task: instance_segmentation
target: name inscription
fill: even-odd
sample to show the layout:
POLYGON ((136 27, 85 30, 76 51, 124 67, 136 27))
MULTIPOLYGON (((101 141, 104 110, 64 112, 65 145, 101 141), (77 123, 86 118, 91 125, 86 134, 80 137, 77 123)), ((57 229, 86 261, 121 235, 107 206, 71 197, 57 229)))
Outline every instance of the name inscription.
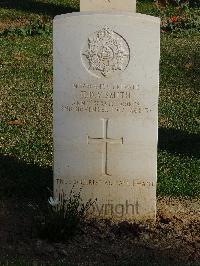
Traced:
POLYGON ((76 83, 72 85, 76 91, 75 100, 71 104, 67 105, 62 105, 61 108, 62 111, 73 112, 87 112, 91 113, 95 112, 102 113, 133 113, 135 114, 148 113, 152 112, 152 109, 148 107, 142 105, 137 98, 136 93, 138 89, 135 85, 128 85, 116 84, 112 85, 108 84, 90 84, 84 83, 80 84, 76 83))

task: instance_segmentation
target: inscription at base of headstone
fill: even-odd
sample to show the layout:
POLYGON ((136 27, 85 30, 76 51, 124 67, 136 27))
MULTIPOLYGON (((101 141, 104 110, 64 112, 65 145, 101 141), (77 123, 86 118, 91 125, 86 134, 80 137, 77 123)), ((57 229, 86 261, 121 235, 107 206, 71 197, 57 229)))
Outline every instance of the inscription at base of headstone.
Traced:
POLYGON ((140 220, 155 219, 156 211, 157 148, 158 128, 159 60, 160 23, 158 19, 147 15, 123 13, 96 13, 76 13, 74 14, 57 16, 54 20, 54 193, 56 197, 65 198, 69 197, 72 187, 77 193, 81 190, 81 196, 84 202, 97 199, 90 209, 90 215, 101 218, 109 218, 115 220, 140 220))

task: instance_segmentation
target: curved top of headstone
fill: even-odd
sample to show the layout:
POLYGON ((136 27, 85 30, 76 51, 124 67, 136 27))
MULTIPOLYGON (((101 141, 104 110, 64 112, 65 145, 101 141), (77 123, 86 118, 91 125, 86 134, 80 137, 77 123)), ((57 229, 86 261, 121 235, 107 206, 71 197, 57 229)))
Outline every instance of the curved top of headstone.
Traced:
POLYGON ((121 16, 126 16, 128 19, 129 15, 132 19, 134 16, 134 19, 143 21, 144 22, 160 23, 160 18, 149 15, 139 13, 125 12, 127 13, 121 12, 116 12, 111 14, 110 12, 98 11, 94 12, 76 12, 64 14, 58 15, 54 17, 54 22, 65 19, 69 18, 71 19, 72 17, 77 18, 75 17, 89 16, 93 15, 93 16, 97 17, 99 16, 103 18, 104 17, 106 18, 107 16, 111 17, 112 15, 115 16, 115 15, 120 17, 121 16))
POLYGON ((114 12, 117 11, 121 11, 136 12, 136 0, 80 0, 80 11, 110 11, 114 12))

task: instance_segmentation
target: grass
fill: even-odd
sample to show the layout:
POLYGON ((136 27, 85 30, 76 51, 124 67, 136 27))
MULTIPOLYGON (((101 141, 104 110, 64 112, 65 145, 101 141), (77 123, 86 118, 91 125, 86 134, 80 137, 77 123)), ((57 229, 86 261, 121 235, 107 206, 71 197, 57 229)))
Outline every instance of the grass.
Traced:
POLYGON ((15 0, 7 0, 9 1, 4 1, 0 4, 1 8, 1 17, 0 15, 1 20, 6 20, 13 19, 17 20, 22 18, 31 19, 40 16, 46 16, 52 18, 56 15, 59 14, 74 11, 78 11, 79 5, 79 1, 77 0, 19 0, 21 1, 15 0))
POLYGON ((2 170, 3 176, 1 176, 5 185, 0 190, 0 195, 9 193, 5 191, 10 190, 14 194, 25 193, 31 195, 31 191, 26 191, 35 187, 38 182, 39 186, 43 180, 49 178, 49 182, 45 184, 45 187, 51 185, 51 175, 42 177, 43 169, 48 169, 47 173, 51 173, 50 169, 52 164, 52 83, 52 53, 51 36, 47 37, 35 36, 37 37, 21 37, 3 38, 1 54, 2 62, 2 83, 1 97, 2 103, 1 107, 3 111, 1 119, 1 128, 2 136, 1 140, 2 160, 2 170), (32 181, 29 186, 27 180, 32 181), (37 164, 37 170, 33 170, 37 164), (24 162, 22 167, 21 162, 24 162), (26 168, 25 164, 29 165, 26 168))
MULTIPOLYGON (((46 187, 52 188, 52 63, 52 30, 47 34, 37 34, 33 36, 21 36, 13 34, 0 38, 1 48, 0 52, 1 72, 1 88, 0 92, 1 104, 1 120, 0 124, 1 136, 0 150, 1 156, 1 177, 0 198, 16 197, 21 198, 41 198, 41 194, 45 196, 46 187)), ((200 42, 198 30, 184 30, 177 33, 161 33, 161 58, 160 81, 159 130, 158 177, 158 195, 165 195, 199 197, 200 191, 199 170, 200 166, 198 145, 200 140, 198 136, 200 126, 198 94, 200 81, 200 42)), ((20 29, 37 20, 43 21, 51 27, 52 23, 52 17, 57 14, 78 10, 77 1, 64 0, 38 1, 6 1, 0 4, 0 29, 20 29)), ((139 1, 138 6, 138 12, 154 15, 163 15, 151 1, 139 1)), ((191 9, 191 12, 198 12, 198 9, 191 9)))
POLYGON ((158 192, 162 195, 191 196, 199 196, 200 192, 199 157, 199 151, 198 147, 200 143, 199 134, 200 123, 199 118, 199 98, 198 94, 200 81, 200 40, 197 32, 188 35, 184 32, 177 34, 163 34, 161 40, 161 61, 160 84, 159 126, 160 128, 160 140, 158 160, 158 175, 159 179, 158 188, 158 192))

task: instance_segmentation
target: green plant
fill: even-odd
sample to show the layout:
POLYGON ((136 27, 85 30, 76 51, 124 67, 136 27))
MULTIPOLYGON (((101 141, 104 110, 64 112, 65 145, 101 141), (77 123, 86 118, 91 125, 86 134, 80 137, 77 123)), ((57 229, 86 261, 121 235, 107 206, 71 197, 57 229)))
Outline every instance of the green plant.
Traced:
POLYGON ((40 238, 55 242, 64 241, 74 236, 78 231, 80 232, 81 225, 83 225, 86 220, 87 212, 93 203, 89 200, 86 204, 82 203, 82 200, 80 196, 80 191, 77 195, 71 191, 69 198, 67 199, 60 200, 57 198, 49 197, 48 204, 42 205, 44 206, 38 205, 31 205, 35 211, 34 219, 36 227, 36 232, 40 238))
POLYGON ((170 5, 167 5, 165 9, 160 9, 161 17, 161 30, 164 32, 171 32, 184 30, 195 29, 200 29, 200 18, 199 13, 189 8, 189 3, 188 1, 184 2, 179 0, 175 0, 177 6, 176 8, 170 5))
POLYGON ((43 21, 39 20, 35 20, 34 22, 30 23, 26 26, 25 27, 17 28, 11 29, 13 28, 8 28, 0 32, 0 37, 13 36, 22 36, 26 37, 27 36, 44 35, 49 35, 52 31, 52 30, 51 26, 43 21))

